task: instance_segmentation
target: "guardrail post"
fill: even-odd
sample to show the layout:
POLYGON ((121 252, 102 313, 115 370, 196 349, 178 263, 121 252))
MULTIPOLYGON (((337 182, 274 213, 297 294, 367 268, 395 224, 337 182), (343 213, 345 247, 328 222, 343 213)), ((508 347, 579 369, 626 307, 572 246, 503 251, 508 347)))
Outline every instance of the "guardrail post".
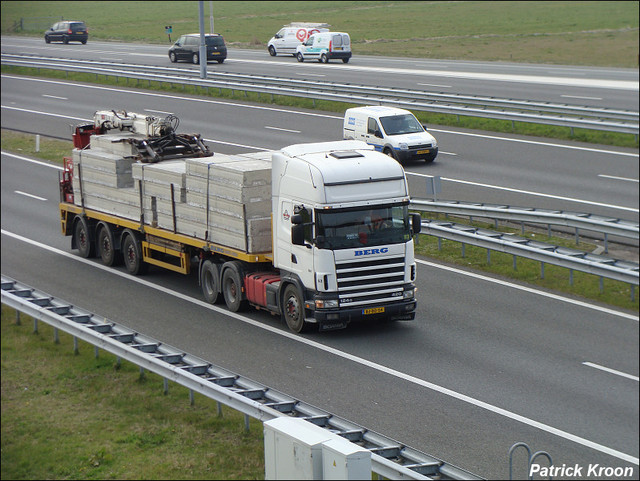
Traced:
POLYGON ((98 359, 99 355, 99 349, 96 345, 94 348, 94 355, 95 359, 98 359))
POLYGON ((195 403, 194 391, 191 389, 189 389, 189 394, 190 404, 192 407, 195 403))
POLYGON ((33 333, 38 333, 38 321, 35 317, 34 319, 34 324, 33 333))
POLYGON ((54 333, 54 342, 55 344, 59 344, 60 343, 58 329, 54 327, 53 331, 54 333))
POLYGON ((166 395, 168 394, 168 380, 167 378, 163 378, 163 394, 166 395))
POLYGON ((544 271, 545 263, 543 262, 541 262, 541 279, 544 279, 544 271))
POLYGON ((78 355, 79 354, 78 339, 75 335, 73 338, 74 344, 74 351, 73 349, 74 355, 78 355))
POLYGON ((21 325, 20 312, 21 311, 16 310, 16 325, 21 325))

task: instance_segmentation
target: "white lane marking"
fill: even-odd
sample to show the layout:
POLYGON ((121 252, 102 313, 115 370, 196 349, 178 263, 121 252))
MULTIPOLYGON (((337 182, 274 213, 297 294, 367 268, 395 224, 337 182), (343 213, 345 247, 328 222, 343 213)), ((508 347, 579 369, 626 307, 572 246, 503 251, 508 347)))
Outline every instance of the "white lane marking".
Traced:
POLYGON ((59 170, 63 170, 63 167, 50 163, 38 160, 33 159, 18 155, 2 150, 0 154, 12 157, 32 163, 43 166, 53 168, 59 170))
POLYGON ((36 199, 42 201, 47 201, 47 199, 31 194, 15 190, 17 191, 13 191, 17 194, 36 199))
POLYGON ((561 95, 561 97, 566 98, 580 99, 589 100, 603 100, 603 98, 597 97, 580 96, 568 95, 561 95))
POLYGON ((301 131, 275 127, 269 126, 264 126, 265 129, 268 129, 281 131, 295 133, 301 133, 301 131))
POLYGON ((435 384, 365 359, 322 344, 312 340, 303 338, 296 334, 273 327, 245 317, 241 315, 190 297, 186 295, 154 284, 145 280, 75 255, 24 237, 2 229, 1 233, 15 239, 102 270, 199 306, 219 313, 278 335, 348 360, 428 389, 532 427, 581 445, 637 465, 640 464, 639 458, 633 456, 537 421, 435 384))
POLYGON ((633 380, 640 381, 639 377, 635 376, 603 366, 594 363, 588 362, 582 362, 583 365, 597 369, 613 374, 633 380))
MULTIPOLYGON (((553 85, 560 85, 597 88, 605 88, 638 91, 639 87, 637 81, 622 81, 603 79, 581 79, 577 78, 506 74, 498 74, 478 72, 469 72, 448 70, 444 71, 421 69, 412 69, 358 66, 350 64, 326 64, 321 68, 338 68, 342 70, 347 70, 367 72, 382 72, 397 75, 417 75, 456 78, 489 80, 498 81, 553 85)), ((310 63, 278 62, 274 61, 271 63, 289 67, 306 68, 313 68, 317 65, 310 63)), ((263 60, 238 60, 239 62, 264 64, 263 60)))
MULTIPOLYGON (((639 212, 639 208, 634 208, 614 205, 592 201, 568 197, 542 193, 529 191, 518 189, 487 184, 451 178, 441 177, 441 181, 446 181, 481 187, 518 193, 567 201, 615 209, 632 212, 639 212)), ((406 174, 424 177, 430 177, 432 176, 407 171, 406 174)))
POLYGON ((169 115, 173 115, 173 112, 168 112, 159 110, 147 109, 142 109, 147 112, 164 114, 169 115))
POLYGON ((428 83, 417 83, 417 85, 424 86, 434 87, 445 88, 450 88, 453 86, 449 85, 430 84, 428 83))
MULTIPOLYGON (((79 87, 124 93, 167 98, 186 101, 192 101, 263 110, 267 110, 277 112, 282 112, 290 114, 334 119, 342 121, 344 116, 331 115, 308 112, 292 111, 287 109, 271 107, 242 104, 198 98, 193 98, 147 92, 143 92, 92 85, 77 84, 72 82, 54 81, 54 80, 12 76, 3 74, 1 77, 29 81, 49 83, 67 86, 79 87)), ((462 132, 451 131, 442 129, 429 129, 430 131, 475 137, 491 140, 496 140, 546 146, 551 147, 579 150, 614 155, 618 155, 635 157, 639 157, 640 154, 578 146, 558 144, 547 142, 536 141, 462 132)))
POLYGON ((477 273, 464 270, 449 266, 437 264, 432 262, 416 259, 416 262, 428 266, 448 271, 501 285, 507 287, 549 298, 563 302, 594 310, 638 322, 640 317, 638 316, 596 305, 590 304, 585 302, 538 290, 537 289, 494 278, 477 273))
POLYGON ((67 100, 69 99, 66 97, 55 96, 51 95, 44 94, 41 96, 54 99, 67 100))
POLYGON ((627 181, 639 183, 639 179, 635 179, 622 177, 607 175, 603 174, 599 174, 598 177, 608 178, 611 179, 627 181))

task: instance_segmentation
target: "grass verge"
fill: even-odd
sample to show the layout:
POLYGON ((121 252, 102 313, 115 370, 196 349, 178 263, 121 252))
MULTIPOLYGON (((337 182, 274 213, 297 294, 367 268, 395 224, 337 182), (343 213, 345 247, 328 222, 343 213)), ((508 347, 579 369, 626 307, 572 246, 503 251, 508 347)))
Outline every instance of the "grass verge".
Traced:
MULTIPOLYGON (((2 73, 47 78, 60 78, 70 81, 125 87, 209 97, 277 105, 342 113, 347 109, 358 105, 332 101, 247 92, 237 90, 199 87, 153 81, 143 81, 111 76, 12 66, 1 66, 2 73)), ((566 127, 473 117, 434 113, 414 110, 413 112, 422 123, 431 126, 446 126, 555 139, 631 148, 638 148, 640 144, 637 135, 566 127)))
POLYGON ((38 332, 34 332, 32 319, 21 313, 21 323, 17 326, 15 311, 3 304, 1 318, 1 423, 2 442, 1 473, 3 479, 264 479, 264 460, 262 422, 251 419, 249 432, 245 431, 244 415, 224 406, 222 416, 218 415, 216 402, 196 393, 194 405, 190 405, 188 388, 171 383, 165 396, 162 378, 150 372, 141 377, 139 367, 126 362, 118 365, 115 356, 101 351, 96 359, 92 345, 80 343, 78 353, 74 354, 73 337, 60 332, 58 344, 54 343, 53 328, 38 322, 38 332))
MULTIPOLYGON (((446 262, 524 282, 543 288, 626 309, 638 310, 639 306, 637 291, 631 300, 631 285, 576 271, 572 275, 568 269, 545 264, 543 277, 540 262, 518 257, 514 269, 513 256, 493 251, 488 259, 486 249, 467 245, 463 256, 460 242, 442 240, 439 250, 437 237, 423 235, 419 235, 416 244, 416 254, 429 259, 446 262)), ((63 156, 68 156, 73 146, 71 141, 41 138, 40 145, 40 152, 35 152, 35 135, 20 133, 2 129, 1 144, 3 150, 35 157, 61 164, 63 156)), ((598 243, 582 241, 577 245, 571 236, 554 236, 549 238, 539 230, 532 230, 523 234, 520 230, 507 226, 499 226, 498 231, 510 232, 544 242, 589 252, 596 250, 598 243)), ((457 223, 467 223, 483 229, 496 229, 493 224, 480 221, 468 222, 463 218, 450 218, 457 223)), ((435 220, 442 220, 446 217, 435 214, 427 216, 435 220)))

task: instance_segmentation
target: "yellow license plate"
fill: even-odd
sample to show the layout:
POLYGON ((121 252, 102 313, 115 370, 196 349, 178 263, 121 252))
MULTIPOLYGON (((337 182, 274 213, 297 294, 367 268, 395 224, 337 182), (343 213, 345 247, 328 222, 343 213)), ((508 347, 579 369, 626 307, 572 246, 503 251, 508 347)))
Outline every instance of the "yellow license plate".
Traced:
POLYGON ((221 53, 219 52, 211 52, 212 55, 218 55, 221 53))
POLYGON ((419 155, 424 154, 428 154, 430 152, 427 148, 427 150, 420 150, 415 153, 419 155))
POLYGON ((363 315, 367 315, 381 313, 385 312, 385 308, 383 307, 377 307, 375 308, 363 309, 363 315))
POLYGON ((334 47, 334 50, 341 50, 344 48, 342 47, 334 47))

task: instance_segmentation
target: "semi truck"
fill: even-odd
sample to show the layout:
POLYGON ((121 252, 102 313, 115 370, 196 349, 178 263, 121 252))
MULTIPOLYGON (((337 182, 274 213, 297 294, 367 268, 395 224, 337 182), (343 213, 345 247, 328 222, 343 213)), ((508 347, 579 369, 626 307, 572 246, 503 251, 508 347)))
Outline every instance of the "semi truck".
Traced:
POLYGON ((177 134, 178 119, 171 115, 162 118, 123 111, 96 111, 93 123, 77 126, 73 134, 74 146, 71 157, 65 157, 60 180, 60 215, 62 235, 71 236, 71 245, 83 258, 98 256, 106 266, 122 264, 131 275, 141 275, 152 265, 188 275, 195 269, 204 299, 210 303, 223 302, 234 313, 249 306, 280 316, 291 331, 298 333, 311 328, 325 330, 345 328, 351 321, 414 320, 416 307, 415 289, 416 271, 413 236, 420 232, 420 215, 409 211, 409 192, 404 170, 400 164, 361 141, 347 140, 291 145, 279 150, 233 155, 211 152, 200 134, 177 134))

